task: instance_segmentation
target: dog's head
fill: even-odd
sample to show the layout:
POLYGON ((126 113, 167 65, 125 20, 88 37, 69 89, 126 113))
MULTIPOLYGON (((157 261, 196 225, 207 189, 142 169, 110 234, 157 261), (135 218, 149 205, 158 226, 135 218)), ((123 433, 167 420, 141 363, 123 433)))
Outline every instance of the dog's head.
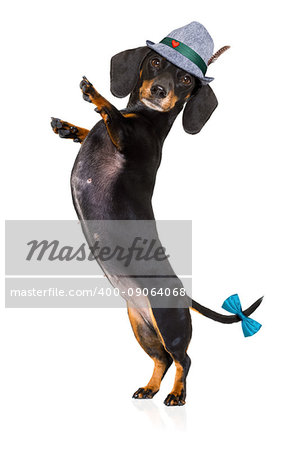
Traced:
POLYGON ((217 106, 217 100, 210 86, 201 84, 200 80, 169 62, 164 58, 147 47, 138 47, 140 48, 124 51, 114 56, 111 60, 111 92, 117 97, 125 97, 137 89, 139 99, 144 105, 153 110, 159 111, 164 113, 172 110, 175 106, 180 108, 186 103, 183 115, 183 126, 186 132, 193 134, 198 133, 210 117, 212 113, 217 106))

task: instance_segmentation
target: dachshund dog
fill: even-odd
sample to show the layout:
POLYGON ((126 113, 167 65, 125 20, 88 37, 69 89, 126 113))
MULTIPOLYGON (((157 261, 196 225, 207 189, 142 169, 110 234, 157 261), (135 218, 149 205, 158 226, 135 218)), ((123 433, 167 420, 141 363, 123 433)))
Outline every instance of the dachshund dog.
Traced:
MULTIPOLYGON (((84 99, 94 104, 102 119, 90 131, 53 117, 51 124, 54 132, 63 138, 71 139, 82 144, 72 171, 71 184, 74 205, 88 243, 92 247, 100 235, 113 242, 115 234, 104 224, 113 221, 125 223, 124 234, 131 228, 125 224, 149 222, 148 232, 159 242, 151 202, 156 176, 161 160, 163 143, 179 113, 183 108, 183 126, 185 131, 191 134, 198 133, 210 117, 217 105, 217 100, 211 88, 171 63, 145 46, 115 54, 111 61, 111 92, 119 99, 130 94, 127 108, 120 111, 99 94, 91 83, 84 77, 80 84, 84 99)), ((171 297, 167 303, 158 304, 158 300, 149 294, 138 298, 128 287, 151 287, 160 283, 174 291, 174 287, 181 289, 182 285, 167 260, 157 265, 153 264, 150 273, 143 273, 144 277, 133 276, 127 271, 122 272, 100 258, 95 257, 111 283, 119 288, 127 303, 129 319, 136 338, 144 350, 154 360, 154 371, 149 383, 132 394, 135 399, 150 399, 158 392, 162 379, 174 360, 176 368, 175 382, 172 390, 163 403, 168 406, 184 405, 186 396, 186 379, 191 362, 187 352, 192 332, 190 309, 194 309, 209 318, 224 323, 240 322, 238 315, 223 315, 208 309, 191 299, 185 294, 180 303, 171 297)), ((258 307, 263 299, 259 299, 242 314, 248 316, 258 307)), ((133 225, 133 236, 137 231, 133 225)))

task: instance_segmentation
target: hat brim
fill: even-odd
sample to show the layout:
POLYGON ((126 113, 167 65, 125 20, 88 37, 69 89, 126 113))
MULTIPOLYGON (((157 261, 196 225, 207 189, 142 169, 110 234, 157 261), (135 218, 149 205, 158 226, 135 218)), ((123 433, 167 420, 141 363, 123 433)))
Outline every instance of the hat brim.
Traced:
POLYGON ((147 40, 146 43, 147 46, 176 66, 185 71, 200 79, 203 84, 208 84, 215 79, 210 77, 205 77, 199 67, 191 61, 186 57, 172 48, 166 45, 161 43, 155 44, 154 42, 147 40))

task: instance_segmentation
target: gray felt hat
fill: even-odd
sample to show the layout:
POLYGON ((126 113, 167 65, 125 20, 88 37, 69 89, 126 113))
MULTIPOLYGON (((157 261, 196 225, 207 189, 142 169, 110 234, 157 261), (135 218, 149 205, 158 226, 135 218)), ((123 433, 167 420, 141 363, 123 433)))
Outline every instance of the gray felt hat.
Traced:
POLYGON ((206 77, 205 76, 208 60, 213 56, 214 44, 212 38, 204 26, 199 23, 194 21, 187 25, 171 32, 168 36, 158 43, 156 44, 150 41, 146 41, 146 45, 175 65, 198 78, 205 84, 211 82, 214 78, 206 77))

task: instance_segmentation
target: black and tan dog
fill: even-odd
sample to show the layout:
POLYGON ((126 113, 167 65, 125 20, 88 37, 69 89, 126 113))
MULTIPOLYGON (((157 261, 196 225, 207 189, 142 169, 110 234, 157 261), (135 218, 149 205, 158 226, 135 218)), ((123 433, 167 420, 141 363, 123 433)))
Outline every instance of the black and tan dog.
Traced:
MULTIPOLYGON (((88 242, 92 245, 97 234, 89 228, 89 221, 124 220, 145 220, 154 221, 151 201, 157 171, 161 161, 162 147, 176 117, 183 108, 183 128, 189 133, 194 134, 199 132, 217 106, 217 100, 211 88, 177 67, 147 47, 141 47, 136 49, 125 51, 114 56, 111 62, 111 91, 117 97, 124 97, 130 94, 129 102, 126 109, 119 111, 96 91, 92 84, 84 77, 80 84, 84 99, 94 104, 103 119, 94 126, 91 131, 54 118, 51 124, 55 133, 61 137, 71 139, 82 144, 73 169, 71 181, 74 204, 88 242)), ((163 377, 174 360, 176 367, 175 383, 172 390, 165 400, 166 405, 184 405, 186 396, 186 379, 190 365, 190 359, 187 353, 192 331, 189 307, 155 307, 150 295, 137 307, 137 299, 129 295, 124 295, 127 302, 129 318, 136 338, 142 347, 154 361, 154 372, 148 384, 135 392, 133 398, 152 398, 158 391, 163 377)), ((187 302, 191 307, 207 317, 223 323, 231 323, 240 321, 239 316, 219 314, 186 297, 187 302)), ((110 270, 103 262, 98 261, 114 286, 136 286, 139 282, 135 279, 128 277, 125 283, 120 277, 110 276, 110 270)), ((166 266, 167 276, 164 283, 171 286, 182 286, 170 266, 166 266)), ((248 316, 258 307, 262 300, 261 298, 243 313, 248 316)))

